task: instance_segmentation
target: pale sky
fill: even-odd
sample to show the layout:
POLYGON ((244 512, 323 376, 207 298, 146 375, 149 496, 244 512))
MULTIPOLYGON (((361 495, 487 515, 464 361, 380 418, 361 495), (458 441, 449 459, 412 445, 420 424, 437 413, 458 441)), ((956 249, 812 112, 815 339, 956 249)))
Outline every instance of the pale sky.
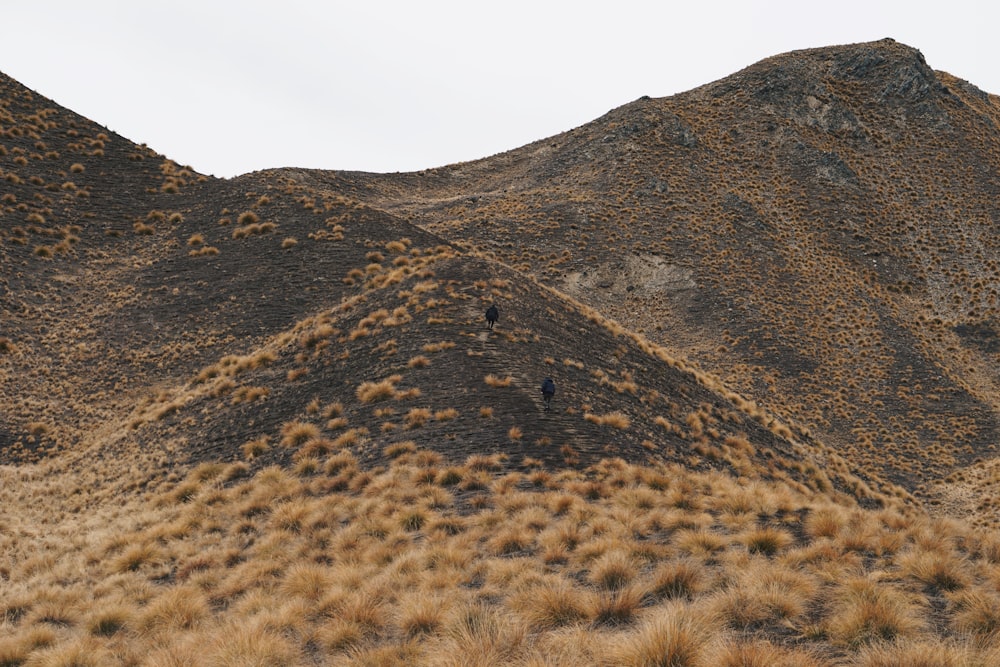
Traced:
POLYGON ((932 69, 947 71, 991 93, 1000 94, 1000 3, 957 0, 946 2, 855 0, 815 3, 800 0, 648 2, 633 0, 563 2, 528 0, 482 3, 471 0, 285 0, 279 1, 0 0, 0 70, 53 101, 199 172, 225 177, 276 166, 385 172, 412 171, 486 157, 577 127, 641 96, 666 97, 722 78, 767 57, 793 50, 891 38, 920 50, 932 69))

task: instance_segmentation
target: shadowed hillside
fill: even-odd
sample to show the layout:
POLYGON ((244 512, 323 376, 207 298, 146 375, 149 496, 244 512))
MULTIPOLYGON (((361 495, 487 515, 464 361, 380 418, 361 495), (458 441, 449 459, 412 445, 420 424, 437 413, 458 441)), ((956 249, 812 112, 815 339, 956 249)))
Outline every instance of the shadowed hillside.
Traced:
POLYGON ((206 177, 0 77, 0 517, 0 665, 428 664, 433 665, 882 665, 933 657, 941 664, 994 664, 1000 654, 1000 546, 996 526, 1000 258, 996 248, 1000 99, 929 66, 916 49, 887 40, 778 55, 714 83, 669 98, 637 100, 579 128, 482 160, 402 175, 278 168, 226 180, 206 177), (558 384, 553 407, 545 411, 538 388, 546 375, 558 384), (482 314, 497 303, 501 320, 489 331, 482 314))

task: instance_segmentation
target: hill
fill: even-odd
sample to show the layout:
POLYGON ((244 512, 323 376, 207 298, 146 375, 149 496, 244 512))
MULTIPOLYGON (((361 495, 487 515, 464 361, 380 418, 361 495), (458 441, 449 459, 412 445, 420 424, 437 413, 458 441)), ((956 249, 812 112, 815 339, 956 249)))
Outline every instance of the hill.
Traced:
POLYGON ((282 169, 217 180, 139 146, 0 75, 0 463, 4 558, 0 563, 0 664, 862 664, 889 664, 919 654, 988 664, 997 658, 999 545, 992 499, 998 408, 995 381, 997 98, 927 65, 917 50, 889 40, 783 54, 680 96, 635 101, 577 129, 483 160, 405 175, 282 169), (559 387, 552 409, 545 411, 537 387, 549 375, 559 387), (495 302, 502 314, 491 331, 482 312, 495 302))
POLYGON ((314 173, 318 181, 420 223, 456 244, 509 263, 668 347, 784 418, 801 423, 853 461, 916 492, 993 454, 997 440, 997 281, 998 99, 949 74, 933 71, 915 48, 889 41, 801 51, 770 58, 722 80, 670 98, 638 100, 582 127, 485 160, 405 176, 338 173, 314 173))

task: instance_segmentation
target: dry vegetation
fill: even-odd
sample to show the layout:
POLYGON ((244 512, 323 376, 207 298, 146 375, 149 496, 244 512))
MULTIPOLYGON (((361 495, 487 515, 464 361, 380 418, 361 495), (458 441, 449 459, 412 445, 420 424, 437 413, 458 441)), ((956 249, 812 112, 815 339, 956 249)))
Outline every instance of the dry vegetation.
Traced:
POLYGON ((996 184, 984 175, 1000 171, 1000 101, 928 66, 911 48, 887 41, 780 55, 713 84, 671 98, 638 100, 580 128, 493 158, 406 175, 280 169, 223 181, 207 177, 103 129, 0 75, 0 505, 0 666, 399 665, 851 666, 1000 664, 999 394, 993 369, 1000 363, 996 184), (559 385, 551 411, 544 411, 537 386, 548 375, 559 385), (504 316, 487 331, 482 312, 496 302, 504 316))
MULTIPOLYGON (((679 466, 637 466, 612 458, 586 470, 546 471, 528 462, 512 469, 499 460, 476 455, 457 465, 411 443, 393 448, 388 465, 368 470, 359 463, 359 446, 333 446, 297 472, 267 465, 251 473, 246 463, 206 463, 119 499, 95 492, 95 471, 75 472, 51 463, 27 470, 4 469, 0 499, 7 508, 3 537, 0 659, 10 665, 443 664, 771 665, 908 664, 917 647, 938 664, 992 664, 1000 658, 1000 539, 959 523, 835 503, 823 494, 797 492, 782 484, 742 481, 721 473, 693 473, 679 466)), ((283 445, 306 450, 314 434, 293 424, 283 445)), ((118 483, 139 488, 146 478, 137 471, 118 483)))

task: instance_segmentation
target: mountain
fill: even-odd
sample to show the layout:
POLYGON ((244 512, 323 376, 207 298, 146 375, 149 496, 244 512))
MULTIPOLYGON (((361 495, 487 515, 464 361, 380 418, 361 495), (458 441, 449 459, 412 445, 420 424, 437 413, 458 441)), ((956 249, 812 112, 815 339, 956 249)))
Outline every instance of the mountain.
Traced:
POLYGON ((926 491, 933 482, 993 455, 997 438, 997 283, 998 99, 947 73, 933 71, 916 49, 889 41, 801 51, 769 58, 722 80, 670 98, 638 100, 581 127, 492 158, 402 177, 329 172, 314 174, 317 181, 407 218, 459 245, 511 264, 675 351, 781 417, 802 424, 855 463, 912 490, 926 491))
POLYGON ((780 54, 705 86, 669 98, 636 100, 576 129, 482 160, 401 175, 282 168, 217 180, 134 143, 0 75, 0 497, 6 509, 0 566, 0 664, 562 664, 871 664, 919 649, 988 662, 998 655, 995 445, 1000 428, 997 218, 1000 99, 928 65, 918 50, 887 40, 780 54), (538 388, 545 376, 557 382, 553 407, 546 411, 538 388), (500 321, 488 330, 482 313, 497 304, 500 321))

